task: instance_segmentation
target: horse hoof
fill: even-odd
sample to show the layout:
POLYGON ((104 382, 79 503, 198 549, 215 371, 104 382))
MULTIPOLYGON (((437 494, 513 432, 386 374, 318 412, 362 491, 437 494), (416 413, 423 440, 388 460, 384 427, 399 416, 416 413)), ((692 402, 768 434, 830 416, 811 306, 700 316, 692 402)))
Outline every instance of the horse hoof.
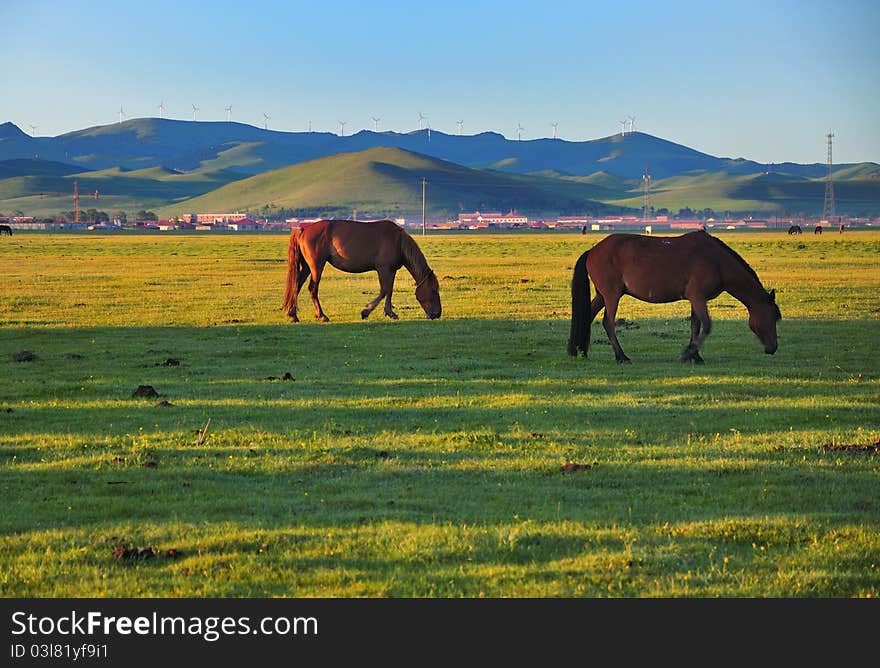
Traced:
POLYGON ((361 311, 361 318, 364 319, 365 319, 370 315, 371 311, 367 309, 365 309, 361 311))
POLYGON ((393 320, 398 320, 399 318, 397 314, 393 312, 387 312, 385 315, 389 318, 393 320))
POLYGON ((631 364, 631 359, 627 357, 623 357, 621 358, 617 358, 617 362, 620 364, 631 364))
POLYGON ((320 322, 324 322, 325 323, 330 321, 330 320, 326 315, 322 315, 317 318, 320 322))

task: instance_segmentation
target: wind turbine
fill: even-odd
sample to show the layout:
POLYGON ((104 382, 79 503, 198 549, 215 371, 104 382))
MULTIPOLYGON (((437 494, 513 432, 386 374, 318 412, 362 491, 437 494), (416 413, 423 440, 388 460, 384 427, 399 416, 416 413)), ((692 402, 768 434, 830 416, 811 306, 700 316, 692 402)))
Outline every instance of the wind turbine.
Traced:
POLYGON ((308 132, 312 133, 312 122, 310 119, 308 122, 308 132))
POLYGON ((630 126, 629 130, 630 132, 634 132, 634 128, 636 117, 634 116, 628 116, 630 126))
POLYGON ((227 122, 231 122, 231 113, 232 107, 230 104, 229 106, 225 108, 225 110, 227 114, 227 122))
POLYGON ((196 116, 199 109, 195 104, 192 104, 192 120, 196 122, 196 116))
POLYGON ((459 135, 461 135, 463 131, 463 120, 459 120, 458 122, 457 120, 458 127, 458 131, 459 135))
POLYGON ((521 136, 522 132, 525 128, 518 122, 517 128, 517 132, 518 140, 521 140, 521 136))
POLYGON ((431 127, 429 123, 427 126, 427 141, 429 141, 430 143, 431 137, 431 127))
POLYGON ((618 122, 621 124, 621 135, 622 137, 625 133, 626 125, 627 121, 626 120, 622 120, 618 122))
POLYGON ((122 107, 120 107, 119 112, 119 122, 120 124, 123 120, 124 115, 124 111, 122 107))
POLYGON ((374 130, 376 132, 378 132, 378 124, 381 119, 376 117, 371 117, 373 122, 374 130))
POLYGON ((553 129, 552 138, 556 140, 557 136, 558 122, 555 122, 551 124, 553 129))
POLYGON ((158 106, 159 114, 160 119, 165 117, 164 116, 164 100, 162 100, 158 106))
POLYGON ((31 135, 35 137, 36 133, 37 126, 33 125, 29 125, 29 126, 31 129, 31 135))
POLYGON ((263 112, 264 122, 264 129, 268 130, 268 120, 272 117, 267 114, 268 113, 263 112))
POLYGON ((419 120, 419 130, 423 130, 423 121, 424 121, 426 117, 420 112, 418 112, 419 120))
POLYGON ((344 136, 344 128, 346 124, 346 121, 343 121, 341 120, 337 122, 339 123, 341 130, 340 135, 343 136, 344 136))

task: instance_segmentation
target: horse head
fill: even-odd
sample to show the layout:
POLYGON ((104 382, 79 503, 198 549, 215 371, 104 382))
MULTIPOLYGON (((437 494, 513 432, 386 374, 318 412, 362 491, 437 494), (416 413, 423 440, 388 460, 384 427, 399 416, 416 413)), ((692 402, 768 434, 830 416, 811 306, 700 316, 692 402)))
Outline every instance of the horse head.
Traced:
POLYGON ((775 289, 765 292, 766 299, 761 299, 749 309, 749 326, 762 343, 766 354, 774 354, 778 347, 776 322, 781 319, 781 314, 775 299, 775 289))
POLYGON ((427 274, 417 283, 415 293, 416 297, 429 319, 436 319, 440 317, 442 310, 439 292, 439 283, 433 271, 429 270, 427 274))

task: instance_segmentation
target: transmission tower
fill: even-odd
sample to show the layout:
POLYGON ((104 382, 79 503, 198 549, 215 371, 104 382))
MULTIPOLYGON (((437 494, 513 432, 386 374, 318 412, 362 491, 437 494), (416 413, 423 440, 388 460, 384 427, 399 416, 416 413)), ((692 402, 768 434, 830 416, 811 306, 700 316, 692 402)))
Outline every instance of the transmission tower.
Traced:
POLYGON ((830 132, 826 135, 828 144, 826 185, 823 212, 823 219, 830 222, 835 216, 835 209, 832 173, 832 147, 833 133, 830 132))
POLYGON ((650 193, 651 177, 648 169, 646 165, 645 173, 642 178, 643 194, 643 220, 647 221, 649 217, 650 207, 650 193))

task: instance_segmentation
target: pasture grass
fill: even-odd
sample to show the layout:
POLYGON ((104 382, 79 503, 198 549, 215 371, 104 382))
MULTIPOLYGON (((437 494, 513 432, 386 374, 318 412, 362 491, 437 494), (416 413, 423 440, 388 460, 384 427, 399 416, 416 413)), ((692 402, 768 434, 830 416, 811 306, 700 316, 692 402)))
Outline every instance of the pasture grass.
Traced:
POLYGON ((602 235, 548 234, 439 234, 416 238, 440 279, 444 317, 427 322, 413 296, 413 280, 401 270, 394 299, 401 320, 359 317, 360 308, 379 291, 375 274, 350 275, 328 268, 320 288, 330 324, 315 323, 305 291, 298 325, 288 324, 281 312, 287 238, 279 235, 17 235, 0 243, 0 375, 0 595, 8 597, 313 597, 864 597, 880 595, 880 455, 867 446, 880 440, 880 299, 880 232, 795 237, 772 232, 719 235, 750 263, 781 304, 780 351, 767 357, 747 327, 745 308, 726 294, 710 304, 714 329, 703 350, 705 366, 681 365, 676 359, 688 336, 688 304, 650 305, 625 298, 617 315, 631 322, 619 335, 633 365, 618 366, 599 324, 594 324, 589 360, 566 356, 573 260, 602 235), (112 551, 119 545, 158 548, 152 559, 116 560, 112 551), (153 385, 159 398, 132 398, 141 384, 153 385), (13 361, 22 349, 37 355, 33 361, 13 361), (196 439, 210 418, 203 445, 196 439), (568 462, 584 469, 564 474, 568 462))

